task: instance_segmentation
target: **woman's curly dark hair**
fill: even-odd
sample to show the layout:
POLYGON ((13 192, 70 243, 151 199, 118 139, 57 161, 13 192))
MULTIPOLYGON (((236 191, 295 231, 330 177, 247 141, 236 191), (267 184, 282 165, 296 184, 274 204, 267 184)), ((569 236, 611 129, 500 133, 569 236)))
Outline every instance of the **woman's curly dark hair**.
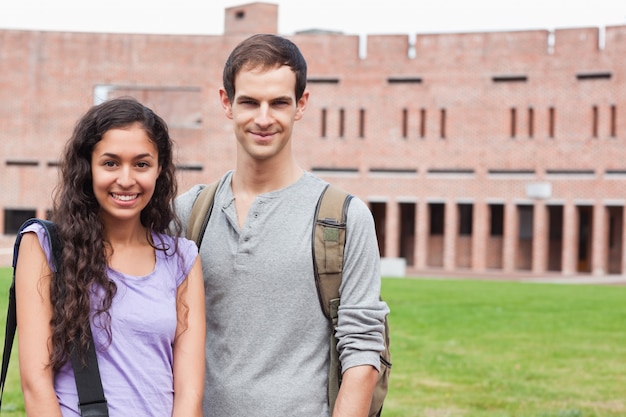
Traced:
POLYGON ((139 123, 158 149, 158 162, 161 169, 151 201, 141 212, 141 223, 146 228, 149 240, 154 245, 150 236, 150 230, 168 234, 178 234, 182 228, 171 203, 178 192, 173 157, 173 145, 165 121, 148 108, 132 98, 116 98, 94 106, 77 122, 71 137, 67 142, 61 163, 60 180, 55 192, 52 218, 57 224, 63 247, 59 278, 53 280, 51 287, 51 300, 53 311, 51 323, 52 337, 51 366, 56 371, 69 359, 72 346, 76 346, 83 359, 90 341, 88 330, 90 323, 90 294, 96 287, 100 287, 103 295, 94 311, 99 323, 103 322, 110 341, 111 335, 109 310, 117 289, 115 283, 109 280, 106 273, 107 259, 102 225, 99 214, 100 208, 93 191, 91 161, 93 149, 108 130, 139 123))

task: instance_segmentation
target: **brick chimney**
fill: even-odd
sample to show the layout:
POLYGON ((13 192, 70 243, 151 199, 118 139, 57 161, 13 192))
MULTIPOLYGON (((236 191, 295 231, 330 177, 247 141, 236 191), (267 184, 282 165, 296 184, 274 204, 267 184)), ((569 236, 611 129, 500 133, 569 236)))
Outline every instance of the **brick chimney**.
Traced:
POLYGON ((225 14, 224 35, 249 35, 257 33, 261 33, 278 34, 278 5, 269 3, 259 2, 255 2, 231 7, 225 9, 225 14))

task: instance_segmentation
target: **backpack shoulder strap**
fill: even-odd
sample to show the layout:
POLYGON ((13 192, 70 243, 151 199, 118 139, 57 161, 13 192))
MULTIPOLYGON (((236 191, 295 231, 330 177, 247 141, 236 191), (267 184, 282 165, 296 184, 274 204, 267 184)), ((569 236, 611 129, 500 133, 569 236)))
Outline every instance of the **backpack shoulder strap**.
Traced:
POLYGON ((213 207, 214 197, 220 181, 216 181, 206 186, 198 195, 193 205, 187 227, 186 237, 191 240, 195 241, 198 248, 200 247, 210 216, 213 207))
POLYGON ((312 244, 316 285, 321 306, 326 316, 331 320, 330 301, 339 298, 339 290, 341 282, 346 234, 346 223, 348 206, 352 196, 344 191, 329 184, 321 195, 316 208, 315 217, 315 225, 313 229, 312 244))
MULTIPOLYGON (((0 378, 0 402, 5 383, 12 346, 17 326, 15 292, 15 272, 23 230, 34 223, 39 223, 46 231, 50 245, 53 264, 57 272, 60 270, 61 264, 62 244, 55 224, 47 220, 32 218, 23 223, 18 232, 16 237, 12 264, 13 268, 13 278, 10 290, 5 335, 5 341, 0 378)), ((71 360, 74 370, 79 400, 79 405, 82 416, 103 417, 108 417, 107 403, 104 396, 93 339, 87 353, 87 365, 83 367, 77 354, 72 350, 71 360)), ((89 327, 90 337, 91 332, 89 327)))
POLYGON ((53 261, 57 270, 59 264, 57 260, 60 258, 60 246, 58 243, 58 237, 55 226, 51 221, 33 218, 24 222, 20 227, 16 235, 13 252, 12 266, 13 270, 12 281, 9 291, 9 298, 5 331, 4 347, 3 351, 2 364, 0 372, 0 406, 8 370, 9 361, 15 336, 17 324, 15 292, 15 271, 17 264, 20 244, 22 239, 22 233, 24 229, 34 223, 39 223, 45 228, 50 239, 53 256, 53 261))
POLYGON ((338 311, 340 300, 340 288, 342 277, 344 252, 346 236, 346 223, 348 206, 352 196, 345 192, 328 184, 320 196, 315 213, 315 223, 312 234, 312 245, 314 272, 319 301, 323 312, 329 320, 331 331, 329 342, 329 349, 330 361, 328 379, 328 401, 330 410, 333 410, 341 382, 341 365, 338 354, 335 330, 338 324, 338 311))

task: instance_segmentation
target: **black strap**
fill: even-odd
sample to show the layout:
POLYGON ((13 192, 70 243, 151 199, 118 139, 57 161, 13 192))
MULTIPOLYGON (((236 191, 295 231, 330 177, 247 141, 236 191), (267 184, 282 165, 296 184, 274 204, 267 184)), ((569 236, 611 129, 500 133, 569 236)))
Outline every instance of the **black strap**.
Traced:
MULTIPOLYGON (((87 327, 91 341, 87 355, 87 366, 83 366, 74 349, 72 349, 71 359, 79 398, 79 407, 82 417, 108 417, 108 409, 102 386, 93 339, 90 327, 87 327)), ((46 231, 49 239, 54 267, 58 272, 61 264, 62 245, 55 225, 51 221, 32 218, 23 223, 18 232, 15 240, 12 267, 13 267, 13 279, 9 293, 9 301, 5 334, 5 340, 0 377, 0 407, 7 374, 9 361, 17 325, 15 294, 15 272, 22 235, 24 229, 34 223, 39 223, 46 231)))
POLYGON ((108 409, 106 400, 104 396, 97 360, 94 342, 90 327, 88 327, 89 336, 91 340, 86 357, 87 361, 86 366, 83 365, 75 349, 72 349, 71 358, 79 400, 79 408, 82 417, 108 417, 108 409))

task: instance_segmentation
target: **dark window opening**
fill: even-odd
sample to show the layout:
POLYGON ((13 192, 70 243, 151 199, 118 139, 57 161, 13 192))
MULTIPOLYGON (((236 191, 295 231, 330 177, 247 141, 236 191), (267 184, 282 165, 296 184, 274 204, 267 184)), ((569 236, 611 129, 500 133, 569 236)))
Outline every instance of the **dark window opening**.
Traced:
POLYGON ((474 169, 467 169, 461 168, 457 169, 453 168, 447 169, 449 168, 432 168, 427 171, 430 174, 466 174, 464 175, 470 174, 474 174, 474 169))
POLYGON ((311 171, 316 172, 322 172, 343 173, 358 173, 358 168, 350 168, 344 167, 346 168, 338 167, 313 167, 312 166, 311 171))
POLYGON ((365 109, 360 109, 359 112, 359 137, 364 139, 365 135, 365 109))
POLYGON ((235 17, 240 20, 244 19, 245 15, 245 11, 238 11, 235 13, 235 17))
POLYGON ((384 174, 382 173, 395 174, 415 174, 417 173, 417 169, 409 168, 404 169, 402 168, 370 168, 369 171, 371 173, 379 173, 384 174))
POLYGON ((494 76, 492 77, 492 81, 497 83, 508 82, 526 82, 528 78, 524 75, 504 75, 502 76, 494 76))
POLYGON ((598 107, 593 105, 592 110, 592 137, 597 138, 598 136, 598 120, 599 114, 598 107))
POLYGON ((39 161, 15 160, 7 160, 6 163, 7 166, 22 166, 35 167, 39 165, 39 161))
POLYGON ((441 139, 445 139, 446 137, 446 109, 441 109, 440 112, 440 119, 441 117, 440 124, 440 135, 441 139))
POLYGON ((306 83, 315 84, 338 84, 340 80, 337 78, 308 78, 306 83))
POLYGON ((405 107, 402 111, 402 136, 403 138, 407 138, 408 132, 408 111, 405 107))
POLYGON ((422 83, 422 78, 418 77, 389 77, 386 81, 390 84, 409 84, 422 83))
POLYGON ((518 208, 518 235, 520 240, 531 240, 533 237, 533 205, 519 205, 518 208))
POLYGON ((580 170, 574 169, 546 169, 546 174, 553 175, 594 175, 596 172, 592 169, 578 169, 580 170))
POLYGON ((344 137, 345 133, 345 111, 343 108, 339 110, 339 137, 344 137))
POLYGON ((575 76, 579 80, 591 80, 606 79, 610 79, 612 75, 610 72, 596 72, 592 73, 580 73, 575 76))
POLYGON ((426 109, 422 108, 420 111, 420 138, 425 138, 426 134, 426 109))
POLYGON ((23 223, 28 219, 36 217, 36 210, 22 209, 5 209, 4 214, 5 215, 4 222, 4 234, 16 234, 23 223))
POLYGON ((516 109, 511 107, 510 112, 510 136, 511 138, 515 138, 516 134, 516 109))
POLYGON ((504 204, 489 204, 490 218, 490 236, 503 236, 504 222, 504 204))
POLYGON ((531 169, 489 169, 488 172, 491 175, 534 175, 535 171, 531 169))
POLYGON ((429 203, 429 220, 430 218, 429 233, 431 235, 444 235, 444 209, 445 207, 443 203, 429 203))
POLYGON ((617 137, 617 110, 616 105, 612 105, 611 108, 610 130, 610 136, 613 138, 617 137))
POLYGON ((325 138, 327 135, 327 111, 325 108, 321 110, 321 137, 325 138))
POLYGON ((459 236, 471 236, 472 234, 473 204, 458 204, 459 224, 459 236))
POLYGON ((533 138, 534 134, 534 110, 531 106, 528 110, 528 134, 529 138, 533 138))

